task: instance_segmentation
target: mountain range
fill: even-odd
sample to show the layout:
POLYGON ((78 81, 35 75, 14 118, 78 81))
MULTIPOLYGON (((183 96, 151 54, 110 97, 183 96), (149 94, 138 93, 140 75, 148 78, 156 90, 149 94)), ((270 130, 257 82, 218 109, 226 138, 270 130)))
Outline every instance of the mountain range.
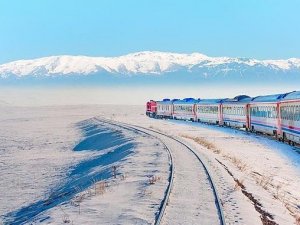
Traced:
POLYGON ((20 60, 7 63, 0 65, 0 79, 10 78, 39 77, 84 76, 106 73, 104 74, 120 75, 130 77, 140 75, 148 75, 156 76, 173 73, 192 74, 204 78, 220 76, 250 77, 279 76, 283 78, 287 76, 300 77, 300 58, 294 58, 279 60, 260 60, 248 58, 214 57, 210 57, 200 53, 184 54, 163 52, 151 51, 144 51, 116 57, 99 57, 77 56, 64 55, 60 56, 52 56, 27 60, 20 60))
POLYGON ((295 58, 276 60, 260 60, 248 58, 210 57, 199 53, 185 54, 151 51, 144 51, 117 57, 99 57, 77 56, 61 55, 63 56, 52 56, 28 60, 20 60, 7 63, 0 65, 0 84, 15 83, 21 84, 46 83, 44 84, 57 83, 62 84, 66 83, 79 84, 83 83, 92 84, 113 84, 122 83, 127 85, 128 83, 152 84, 181 83, 192 84, 198 84, 208 82, 221 83, 226 82, 238 84, 239 83, 250 83, 252 84, 265 82, 280 84, 288 83, 293 84, 300 82, 300 58, 295 58))

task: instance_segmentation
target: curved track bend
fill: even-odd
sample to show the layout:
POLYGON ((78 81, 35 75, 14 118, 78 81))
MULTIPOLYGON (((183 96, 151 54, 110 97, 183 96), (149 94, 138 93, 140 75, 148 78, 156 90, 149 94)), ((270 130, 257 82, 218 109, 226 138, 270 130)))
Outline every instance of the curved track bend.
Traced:
POLYGON ((103 119, 96 118, 101 122, 132 130, 158 138, 164 145, 170 156, 170 172, 169 183, 159 211, 155 220, 155 224, 216 224, 225 225, 225 220, 223 214, 222 206, 215 186, 211 176, 207 168, 201 159, 195 151, 183 142, 176 138, 154 130, 139 126, 103 119))

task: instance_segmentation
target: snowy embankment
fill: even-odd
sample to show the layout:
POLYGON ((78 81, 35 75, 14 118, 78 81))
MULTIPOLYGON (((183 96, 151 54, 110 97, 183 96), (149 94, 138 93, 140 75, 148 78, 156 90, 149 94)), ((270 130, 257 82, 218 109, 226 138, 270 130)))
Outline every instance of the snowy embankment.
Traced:
POLYGON ((169 163, 167 153, 160 142, 153 138, 101 123, 95 119, 90 119, 75 123, 92 115, 97 115, 101 108, 93 107, 86 109, 79 107, 47 107, 45 108, 15 108, 7 115, 1 115, 1 124, 5 129, 1 133, 1 178, 1 192, 0 217, 5 224, 17 224, 30 222, 60 224, 69 222, 75 224, 99 224, 99 222, 109 224, 113 223, 130 224, 134 223, 151 224, 154 220, 164 194, 167 184, 169 163), (153 176, 156 180, 151 186, 150 181, 153 176))
POLYGON ((86 120, 96 116, 139 125, 156 129, 181 138, 195 149, 208 166, 217 187, 223 205, 225 217, 228 224, 280 224, 296 224, 296 219, 300 214, 300 155, 292 147, 267 138, 232 129, 180 121, 149 119, 144 114, 144 106, 67 106, 61 107, 20 108, 6 107, 0 108, 0 177, 0 220, 7 219, 15 220, 17 216, 33 210, 27 206, 44 203, 55 190, 60 193, 70 186, 80 186, 73 189, 75 194, 62 196, 54 201, 48 201, 52 207, 42 206, 36 207, 38 214, 33 220, 43 220, 38 223, 62 224, 63 220, 79 224, 108 224, 117 223, 128 224, 139 223, 143 224, 153 222, 155 216, 167 185, 168 169, 168 157, 166 152, 157 140, 124 130, 111 127, 104 130, 118 132, 103 132, 103 126, 95 120, 86 120), (107 166, 101 164, 101 158, 106 154, 112 154, 115 149, 128 143, 132 144, 127 155, 107 166), (102 147, 97 144, 97 140, 106 139, 110 135, 117 135, 121 143, 117 142, 115 146, 106 146, 105 150, 94 151, 102 147), (91 178, 96 175, 104 179, 105 175, 100 175, 105 170, 111 176, 103 182, 96 182, 91 178), (156 176, 156 184, 149 185, 149 176, 156 176), (112 178, 114 165, 116 165, 117 179, 112 178), (75 182, 78 178, 82 179, 83 187, 75 182), (97 166, 88 167, 95 159, 97 166))

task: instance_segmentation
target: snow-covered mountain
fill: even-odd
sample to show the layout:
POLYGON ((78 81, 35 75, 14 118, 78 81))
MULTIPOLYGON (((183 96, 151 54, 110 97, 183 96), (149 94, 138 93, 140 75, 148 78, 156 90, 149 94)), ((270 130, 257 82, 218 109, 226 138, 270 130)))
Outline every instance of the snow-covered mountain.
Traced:
POLYGON ((52 56, 29 60, 20 60, 0 65, 0 78, 12 77, 37 76, 47 76, 82 75, 86 75, 105 72, 106 73, 129 75, 142 74, 156 75, 179 71, 199 73, 199 75, 206 76, 221 74, 225 75, 231 72, 242 74, 248 71, 254 73, 258 71, 261 75, 265 71, 277 73, 300 73, 300 58, 292 58, 284 60, 260 60, 245 58, 215 57, 210 57, 199 53, 185 54, 162 52, 156 52, 146 51, 144 52, 139 52, 117 57, 99 57, 77 56, 70 56, 66 55, 60 56, 52 56))

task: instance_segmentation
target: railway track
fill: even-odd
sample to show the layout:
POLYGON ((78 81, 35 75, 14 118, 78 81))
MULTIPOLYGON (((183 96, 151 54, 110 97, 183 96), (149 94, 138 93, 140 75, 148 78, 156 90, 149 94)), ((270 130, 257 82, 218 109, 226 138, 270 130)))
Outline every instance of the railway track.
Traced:
POLYGON ((135 125, 97 118, 99 122, 105 123, 116 126, 139 133, 145 134, 156 138, 162 142, 169 155, 170 165, 169 185, 168 186, 163 199, 158 213, 155 219, 155 225, 164 224, 216 224, 225 225, 225 221, 222 207, 217 190, 208 169, 197 153, 190 147, 179 139, 155 130, 135 125))

